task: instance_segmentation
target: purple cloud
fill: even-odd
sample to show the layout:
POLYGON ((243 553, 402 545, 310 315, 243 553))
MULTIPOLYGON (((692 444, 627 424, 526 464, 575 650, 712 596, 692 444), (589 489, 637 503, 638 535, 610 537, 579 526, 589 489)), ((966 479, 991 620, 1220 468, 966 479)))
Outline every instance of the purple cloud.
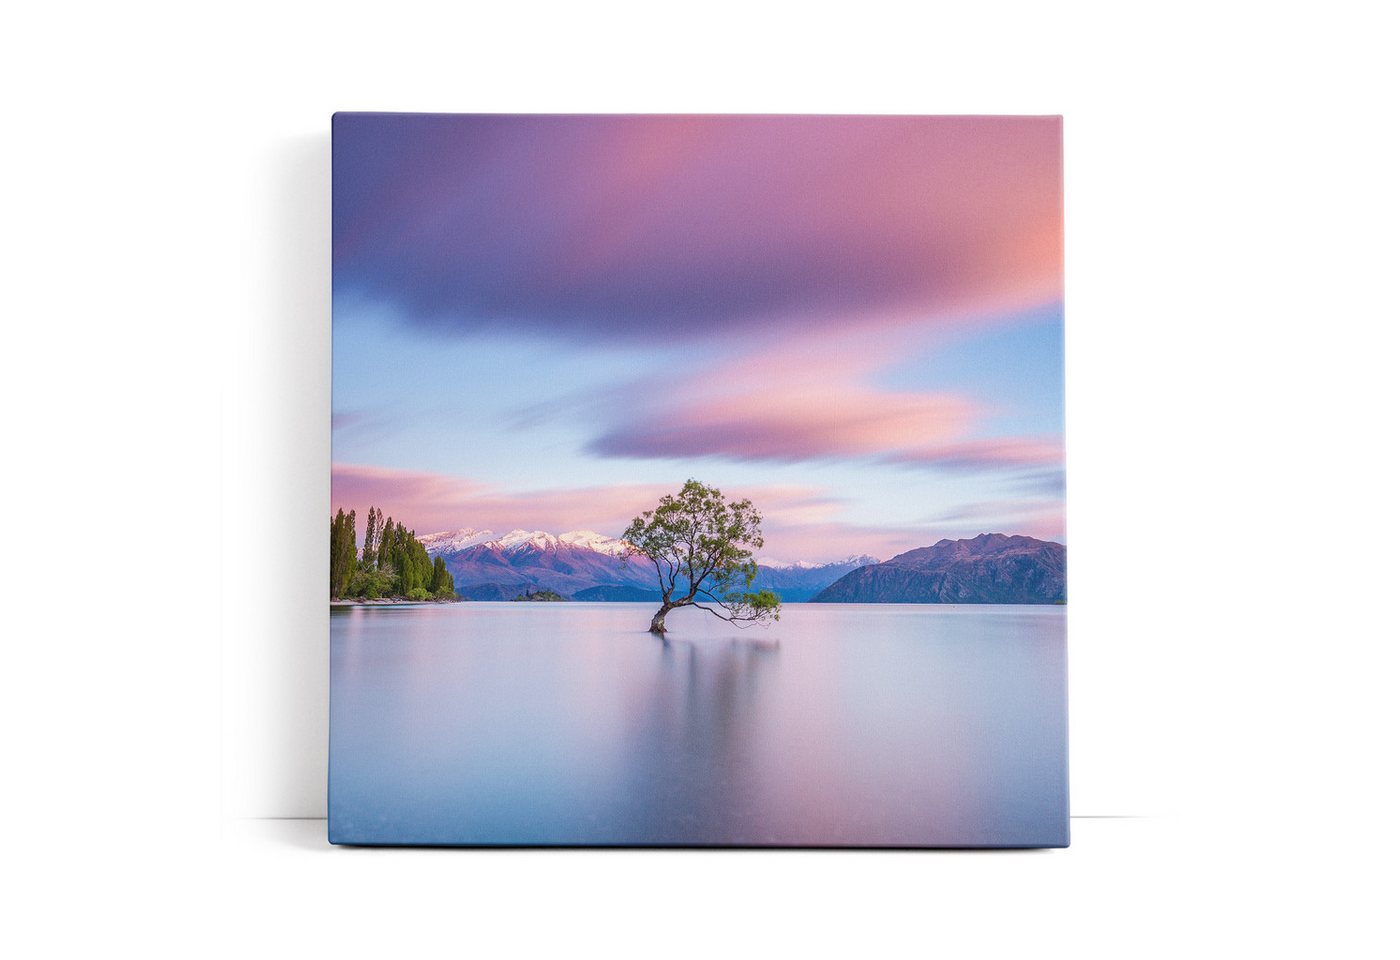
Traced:
POLYGON ((392 302, 414 323, 443 331, 505 329, 581 339, 635 341, 719 336, 969 315, 1057 299, 1061 290, 1060 121, 1056 118, 656 116, 476 116, 339 114, 334 125, 334 255, 336 292, 392 302))

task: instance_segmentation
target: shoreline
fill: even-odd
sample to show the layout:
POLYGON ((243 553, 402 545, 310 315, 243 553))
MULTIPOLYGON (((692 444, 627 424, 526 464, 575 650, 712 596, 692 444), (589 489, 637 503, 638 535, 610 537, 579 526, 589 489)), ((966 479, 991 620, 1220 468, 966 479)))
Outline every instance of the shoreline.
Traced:
POLYGON ((329 600, 330 606, 355 606, 451 604, 465 602, 461 597, 448 600, 442 599, 411 600, 404 598, 381 598, 373 599, 343 598, 329 600))

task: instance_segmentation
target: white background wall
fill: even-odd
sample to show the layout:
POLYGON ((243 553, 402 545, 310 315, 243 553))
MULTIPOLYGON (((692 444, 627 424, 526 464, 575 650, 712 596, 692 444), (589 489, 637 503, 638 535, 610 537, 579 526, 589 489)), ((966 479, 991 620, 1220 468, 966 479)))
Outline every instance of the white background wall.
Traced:
POLYGON ((1225 952, 1276 945, 1361 955, 1385 945, 1377 911, 1393 906, 1367 864, 1394 862, 1395 504, 1396 210, 1394 56, 1379 4, 1341 3, 1311 11, 1218 1, 1149 8, 1109 4, 741 4, 85 4, 11 10, 3 39, 4 413, 8 665, 3 673, 8 871, 21 888, 7 937, 61 954, 137 937, 148 952, 341 955, 584 950, 665 954, 1073 950, 1078 953, 1225 952), (1144 821, 1075 820, 1075 846, 1065 853, 981 855, 481 853, 328 850, 317 837, 245 819, 323 816, 326 651, 322 569, 328 499, 329 115, 335 110, 1063 113, 1066 117, 1073 813, 1148 817, 1144 821))

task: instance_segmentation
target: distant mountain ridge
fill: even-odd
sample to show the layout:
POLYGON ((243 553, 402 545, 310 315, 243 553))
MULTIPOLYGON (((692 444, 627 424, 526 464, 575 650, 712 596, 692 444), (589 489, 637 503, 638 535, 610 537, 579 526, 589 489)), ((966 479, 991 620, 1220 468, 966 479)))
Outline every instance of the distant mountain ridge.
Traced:
POLYGON ((842 560, 825 563, 802 561, 791 563, 780 563, 762 558, 757 560, 758 570, 754 586, 761 589, 772 589, 788 602, 806 602, 842 576, 863 566, 878 563, 878 559, 868 555, 855 555, 842 560))
MULTIPOLYGON (((1066 600, 1066 546, 1026 536, 984 534, 967 540, 941 540, 931 546, 908 551, 882 563, 866 554, 828 563, 783 563, 759 557, 755 586, 777 591, 786 602, 1047 604, 1066 600)), ((546 531, 517 529, 499 536, 490 531, 465 528, 426 535, 418 538, 431 557, 442 556, 461 596, 478 600, 509 600, 526 591, 550 590, 574 600, 650 602, 660 597, 654 566, 642 557, 626 558, 624 542, 589 530, 576 530, 556 535, 546 531)))
POLYGON ((428 534, 418 538, 431 556, 444 555, 477 546, 487 546, 506 552, 532 548, 538 550, 557 549, 562 546, 581 548, 608 555, 621 556, 626 546, 621 540, 586 530, 571 531, 556 536, 545 531, 517 529, 498 537, 492 531, 464 528, 457 530, 428 534))
MULTIPOLYGON (((576 600, 649 602, 660 598, 655 569, 649 560, 638 557, 626 558, 624 542, 589 530, 576 530, 557 535, 541 530, 516 529, 499 537, 490 530, 462 529, 427 534, 418 538, 431 557, 442 556, 461 596, 478 600, 509 600, 527 590, 550 590, 576 600)), ((879 560, 863 555, 829 563, 781 563, 760 557, 755 587, 776 590, 788 602, 804 602, 848 572, 879 560)))
POLYGON ((1061 603, 1066 601, 1066 546, 1029 537, 986 533, 968 540, 941 540, 929 547, 917 548, 880 563, 853 569, 812 597, 812 602, 883 603, 975 603, 1038 604, 1061 603))

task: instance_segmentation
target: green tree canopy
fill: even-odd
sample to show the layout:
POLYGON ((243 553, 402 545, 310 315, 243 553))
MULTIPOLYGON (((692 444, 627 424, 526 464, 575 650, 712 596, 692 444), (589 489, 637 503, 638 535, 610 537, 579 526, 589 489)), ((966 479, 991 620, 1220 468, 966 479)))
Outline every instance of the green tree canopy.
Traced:
POLYGON ((356 518, 353 509, 348 515, 342 510, 338 510, 336 516, 332 519, 330 529, 330 599, 339 599, 348 589, 356 568, 356 518))
POLYGON ((362 550, 356 551, 356 513, 338 510, 330 526, 330 591, 332 600, 349 597, 371 599, 396 597, 417 600, 430 599, 451 600, 456 598, 454 581, 443 559, 430 557, 415 532, 385 516, 378 508, 371 506, 366 516, 366 527, 362 550))
POLYGON ((761 516, 748 499, 727 501, 720 490, 689 479, 677 495, 665 495, 655 508, 635 518, 621 537, 626 544, 625 557, 642 556, 654 563, 663 603, 651 621, 651 632, 664 636, 666 614, 679 607, 695 606, 725 621, 742 623, 778 620, 781 598, 771 590, 751 590, 757 570, 752 551, 762 548, 761 516))
POLYGON ((429 590, 434 596, 441 598, 449 598, 455 595, 455 590, 453 578, 447 568, 443 556, 436 556, 433 561, 432 575, 429 590))

